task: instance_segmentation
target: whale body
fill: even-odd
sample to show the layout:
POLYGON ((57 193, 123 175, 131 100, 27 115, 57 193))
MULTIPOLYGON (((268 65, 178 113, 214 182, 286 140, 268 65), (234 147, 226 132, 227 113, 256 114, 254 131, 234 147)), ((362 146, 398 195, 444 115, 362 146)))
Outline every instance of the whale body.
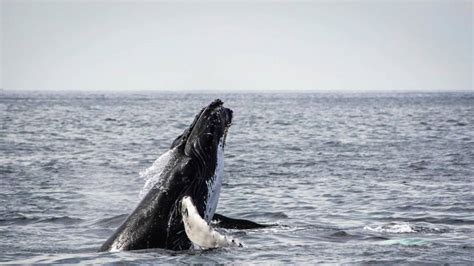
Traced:
POLYGON ((215 100, 199 112, 189 127, 179 136, 173 142, 167 155, 169 159, 161 174, 158 182, 152 186, 135 209, 107 241, 101 246, 100 251, 130 250, 154 248, 161 248, 175 250, 189 249, 192 243, 186 234, 181 213, 181 200, 186 196, 190 197, 198 213, 209 224, 216 210, 222 181, 223 165, 223 155, 226 133, 232 122, 232 111, 224 107, 222 101, 215 100))

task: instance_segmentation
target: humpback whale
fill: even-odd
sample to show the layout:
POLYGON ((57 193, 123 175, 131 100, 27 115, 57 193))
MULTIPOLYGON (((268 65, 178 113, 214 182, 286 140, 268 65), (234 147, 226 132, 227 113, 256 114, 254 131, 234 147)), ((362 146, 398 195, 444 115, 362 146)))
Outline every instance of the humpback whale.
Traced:
POLYGON ((263 227, 264 226, 250 221, 229 218, 215 213, 217 206, 221 188, 223 171, 223 154, 227 133, 232 121, 232 110, 223 106, 223 102, 217 99, 201 110, 187 129, 175 139, 166 155, 168 159, 160 174, 159 179, 148 191, 135 209, 101 247, 99 251, 134 250, 138 249, 159 248, 175 250, 184 250, 190 248, 194 245, 204 248, 213 248, 223 246, 242 246, 239 242, 221 234, 209 226, 213 219, 224 228, 239 228, 243 229, 263 227))

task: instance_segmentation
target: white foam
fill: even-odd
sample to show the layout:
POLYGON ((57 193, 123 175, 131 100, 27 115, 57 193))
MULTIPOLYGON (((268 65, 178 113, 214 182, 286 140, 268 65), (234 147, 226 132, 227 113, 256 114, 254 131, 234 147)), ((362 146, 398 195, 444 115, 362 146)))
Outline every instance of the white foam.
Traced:
POLYGON ((168 164, 173 154, 174 150, 173 148, 162 155, 157 159, 155 161, 152 166, 140 172, 139 174, 145 181, 144 187, 141 190, 139 194, 139 199, 143 199, 150 189, 161 180, 161 175, 163 171, 168 164))
POLYGON ((365 225, 364 230, 375 231, 373 232, 393 233, 412 233, 416 232, 416 231, 413 226, 408 223, 391 223, 391 224, 376 226, 366 226, 365 225))
POLYGON ((429 245, 430 243, 429 241, 421 239, 390 239, 388 240, 387 240, 380 242, 383 245, 393 245, 412 246, 418 246, 429 245))

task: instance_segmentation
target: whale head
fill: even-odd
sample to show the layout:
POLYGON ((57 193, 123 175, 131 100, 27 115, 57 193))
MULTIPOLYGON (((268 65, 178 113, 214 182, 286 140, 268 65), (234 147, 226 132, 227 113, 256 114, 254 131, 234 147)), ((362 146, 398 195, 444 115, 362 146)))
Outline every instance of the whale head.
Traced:
POLYGON ((209 155, 215 154, 216 151, 219 144, 225 145, 225 138, 232 121, 232 110, 228 108, 223 107, 223 101, 217 99, 204 108, 196 115, 194 120, 189 127, 181 135, 176 138, 171 147, 181 146, 185 155, 192 156, 204 152, 209 155))
MULTIPOLYGON (((185 194, 192 197, 196 201, 198 206, 205 206, 204 210, 209 208, 210 198, 214 198, 219 196, 221 182, 223 169, 223 151, 225 144, 226 135, 232 121, 232 110, 223 106, 223 102, 217 99, 201 110, 196 116, 189 128, 180 136, 175 140, 172 146, 177 145, 183 154, 190 159, 187 168, 194 171, 188 175, 193 177, 185 194)), ((210 215, 203 213, 198 209, 202 215, 210 215)))
MULTIPOLYGON (((213 182, 216 177, 220 178, 220 176, 216 176, 216 171, 219 171, 220 164, 223 164, 223 150, 227 133, 232 121, 232 110, 223 106, 223 102, 217 99, 201 110, 196 116, 194 120, 188 128, 178 137, 177 137, 170 148, 177 148, 178 152, 184 157, 188 159, 185 166, 183 166, 184 170, 193 171, 190 173, 182 175, 185 177, 191 177, 192 184, 188 184, 194 188, 194 190, 201 191, 205 182, 213 182)), ((194 196, 193 199, 197 200, 194 196)))

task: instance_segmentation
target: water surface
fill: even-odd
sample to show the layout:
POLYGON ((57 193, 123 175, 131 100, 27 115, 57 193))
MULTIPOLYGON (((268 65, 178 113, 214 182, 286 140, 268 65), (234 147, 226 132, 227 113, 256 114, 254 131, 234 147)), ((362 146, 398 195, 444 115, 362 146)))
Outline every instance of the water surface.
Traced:
POLYGON ((105 263, 109 262, 166 263, 237 262, 241 263, 308 262, 445 262, 474 263, 474 93, 388 94, 200 94, 166 93, 160 94, 26 93, 2 92, 0 100, 0 262, 27 263, 105 263), (197 250, 178 252, 157 249, 130 252, 100 253, 95 252, 135 207, 145 180, 138 174, 168 149, 173 139, 189 125, 197 112, 215 98, 221 98, 234 112, 233 124, 228 135, 225 156, 224 180, 218 212, 231 217, 242 218, 275 225, 269 228, 254 230, 223 230, 244 243, 245 247, 203 251, 197 250))

